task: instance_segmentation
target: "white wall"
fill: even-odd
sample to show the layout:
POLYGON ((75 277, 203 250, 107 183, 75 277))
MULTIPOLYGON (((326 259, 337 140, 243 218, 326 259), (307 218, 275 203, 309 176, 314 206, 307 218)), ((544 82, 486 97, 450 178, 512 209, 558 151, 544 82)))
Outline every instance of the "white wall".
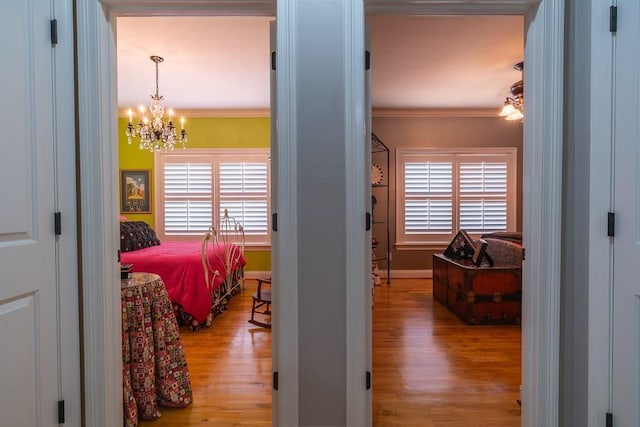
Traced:
POLYGON ((322 7, 319 1, 311 1, 298 13, 298 25, 306 30, 299 33, 297 55, 298 139, 298 245, 299 357, 299 425, 344 425, 346 414, 346 337, 345 332, 346 310, 346 276, 344 236, 346 231, 345 198, 345 167, 343 154, 345 141, 344 104, 343 39, 338 8, 322 7))
POLYGON ((588 357, 588 323, 589 273, 582 261, 589 258, 589 167, 590 131, 589 127, 590 83, 590 5, 582 0, 567 0, 567 21, 565 45, 565 97, 565 124, 563 210, 562 241, 563 261, 561 295, 560 380, 560 426, 587 426, 587 407, 588 357))
MULTIPOLYGON (((363 25, 363 4, 338 0, 308 0, 303 2, 292 1, 280 8, 278 16, 286 11, 295 15, 295 24, 282 39, 278 31, 278 47, 292 47, 292 51, 282 59, 282 64, 293 68, 291 77, 278 81, 289 89, 296 102, 286 105, 289 98, 278 96, 278 159, 286 153, 283 137, 294 135, 295 141, 285 141, 296 147, 292 168, 295 172, 294 209, 286 209, 278 202, 283 227, 291 227, 285 222, 294 221, 296 226, 297 274, 293 283, 284 278, 278 285, 283 293, 287 287, 297 293, 297 372, 293 372, 283 363, 287 355, 280 352, 273 362, 279 365, 279 378, 283 385, 297 379, 297 425, 312 426, 365 425, 367 400, 364 386, 365 354, 371 346, 363 341, 367 329, 355 334, 354 323, 364 323, 365 313, 371 306, 357 294, 370 295, 364 220, 365 207, 364 110, 364 54, 355 62, 353 52, 364 52, 363 25)), ((284 271, 288 260, 279 253, 276 272, 284 271)), ((280 307, 274 314, 284 316, 290 308, 280 307)), ((279 422, 281 396, 277 396, 276 405, 279 422)), ((279 180, 279 195, 284 197, 283 180, 279 180)))

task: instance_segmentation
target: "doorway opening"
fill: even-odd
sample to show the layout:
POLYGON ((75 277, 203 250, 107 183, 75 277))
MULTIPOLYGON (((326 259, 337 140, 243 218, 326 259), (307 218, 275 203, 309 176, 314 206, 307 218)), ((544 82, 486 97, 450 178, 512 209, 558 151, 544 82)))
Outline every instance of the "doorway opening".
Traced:
MULTIPOLYGON (((186 258, 187 268, 201 270, 199 249, 204 235, 213 227, 212 239, 225 246, 223 235, 231 233, 223 219, 225 214, 242 228, 242 237, 234 235, 233 244, 241 248, 242 255, 219 253, 218 243, 212 243, 216 253, 210 257, 211 280, 188 273, 173 274, 162 265, 140 259, 134 270, 160 274, 177 314, 181 344, 185 352, 193 403, 185 408, 161 408, 161 422, 189 425, 208 418, 220 424, 231 424, 240 419, 252 425, 263 425, 271 419, 271 394, 267 392, 271 382, 271 329, 250 325, 251 296, 256 290, 256 279, 270 275, 269 179, 270 115, 269 27, 272 17, 228 16, 121 16, 116 18, 116 35, 118 74, 118 168, 122 171, 142 170, 148 173, 147 191, 149 205, 142 209, 121 202, 121 227, 141 220, 154 230, 160 242, 157 252, 148 256, 162 257, 170 254, 184 256, 196 250, 198 258, 194 264, 186 258), (127 129, 150 117, 150 96, 154 90, 152 54, 162 57, 155 84, 164 110, 163 121, 172 120, 178 132, 183 128, 188 139, 183 148, 179 142, 174 149, 149 149, 139 144, 140 137, 127 129), (238 281, 226 268, 236 256, 245 260, 244 280, 238 281), (208 293, 212 294, 213 307, 201 306, 208 293), (207 308, 211 310, 211 318, 203 318, 207 308), (217 287, 215 291, 204 291, 207 286, 217 287), (203 402, 216 402, 215 409, 203 402), (221 284, 216 277, 225 277, 221 284)), ((123 260, 133 254, 122 253, 123 260)))
MULTIPOLYGON (((519 398, 521 354, 520 309, 510 303, 503 305, 491 320, 466 318, 470 322, 490 325, 469 326, 455 315, 457 305, 436 297, 432 259, 434 254, 441 253, 460 229, 468 231, 473 239, 494 231, 520 232, 522 228, 523 121, 507 121, 497 115, 511 84, 523 77, 513 66, 524 58, 524 20, 522 16, 467 15, 461 16, 417 16, 375 15, 367 18, 371 35, 372 130, 389 148, 391 160, 389 169, 381 162, 391 201, 391 238, 394 280, 390 286, 375 286, 373 314, 373 422, 384 424, 400 419, 410 423, 418 421, 411 416, 426 416, 435 423, 454 418, 464 424, 466 417, 473 417, 474 398, 484 401, 483 418, 507 425, 520 425, 519 398), (501 191, 490 194, 470 187, 468 171, 483 169, 485 165, 502 171, 488 179, 501 181, 501 191), (494 206, 492 223, 475 209, 485 202, 494 206), (502 335, 502 340, 492 340, 492 335, 502 335), (512 313, 503 312, 508 305, 512 313)), ((384 222, 373 223, 373 236, 385 253, 384 222)), ((374 211, 384 213, 385 193, 374 184, 372 190, 379 200, 374 211)), ((512 277, 514 297, 518 299, 519 263, 512 277)), ((477 183, 486 179, 482 173, 474 176, 477 183)), ((440 273, 439 279, 446 281, 446 274, 440 273)), ((483 292, 475 288, 468 291, 483 292)))

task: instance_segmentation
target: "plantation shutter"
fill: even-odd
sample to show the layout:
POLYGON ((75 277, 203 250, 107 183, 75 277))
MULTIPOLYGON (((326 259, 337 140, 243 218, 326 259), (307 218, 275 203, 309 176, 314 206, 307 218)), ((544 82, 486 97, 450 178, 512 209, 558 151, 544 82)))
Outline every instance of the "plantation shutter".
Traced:
POLYGON ((423 162, 406 162, 404 169, 404 230, 405 234, 444 233, 451 233, 453 224, 452 219, 452 165, 451 161, 445 162, 421 161, 423 162))
POLYGON ((460 166, 460 228, 473 233, 480 233, 494 231, 503 231, 507 229, 507 161, 495 162, 484 161, 470 162, 461 161, 460 166))
POLYGON ((449 243, 459 229, 463 229, 477 237, 488 232, 514 230, 516 225, 517 181, 517 152, 515 148, 481 148, 452 149, 414 148, 396 149, 396 169, 398 173, 396 237, 396 245, 440 247, 449 243))
POLYGON ((246 236, 264 236, 268 234, 268 174, 266 162, 250 162, 221 162, 219 168, 219 210, 221 218, 228 210, 229 216, 233 217, 243 225, 246 236))
POLYGON ((212 223, 212 166, 210 162, 204 163, 185 162, 183 163, 164 163, 164 230, 166 234, 178 233, 183 234, 205 232, 212 223))

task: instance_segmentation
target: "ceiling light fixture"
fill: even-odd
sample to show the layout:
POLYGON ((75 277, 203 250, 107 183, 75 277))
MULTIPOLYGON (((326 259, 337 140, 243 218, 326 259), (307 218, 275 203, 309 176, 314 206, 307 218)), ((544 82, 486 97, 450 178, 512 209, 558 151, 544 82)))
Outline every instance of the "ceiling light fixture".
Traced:
POLYGON ((132 143, 132 139, 136 137, 140 139, 139 145, 140 149, 154 151, 162 149, 167 150, 173 150, 176 144, 181 144, 184 149, 187 142, 187 134, 184 128, 184 117, 180 117, 180 123, 181 129, 179 135, 172 121, 174 113, 173 109, 168 108, 168 121, 164 122, 164 107, 161 102, 163 100, 163 96, 159 94, 158 64, 164 61, 162 57, 154 55, 149 58, 155 63, 156 73, 156 90, 155 95, 151 95, 152 102, 148 109, 143 105, 139 106, 140 120, 136 126, 133 125, 133 113, 130 107, 128 111, 129 122, 126 131, 129 145, 132 143), (146 116, 147 109, 150 116, 146 116))
MULTIPOLYGON (((521 80, 512 85, 510 89, 512 96, 507 97, 499 113, 499 116, 511 121, 514 120, 522 120, 524 116, 524 106, 523 85, 523 81, 521 80)), ((519 71, 523 71, 523 62, 520 62, 514 65, 514 68, 519 71)))

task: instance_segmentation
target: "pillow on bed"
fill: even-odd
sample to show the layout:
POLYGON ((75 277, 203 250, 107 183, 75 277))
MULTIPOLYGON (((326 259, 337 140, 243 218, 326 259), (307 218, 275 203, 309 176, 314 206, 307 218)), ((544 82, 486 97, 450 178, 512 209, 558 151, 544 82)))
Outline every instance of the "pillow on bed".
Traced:
POLYGON ((148 224, 142 221, 124 221, 120 223, 120 248, 121 252, 127 252, 161 244, 155 232, 148 224))

